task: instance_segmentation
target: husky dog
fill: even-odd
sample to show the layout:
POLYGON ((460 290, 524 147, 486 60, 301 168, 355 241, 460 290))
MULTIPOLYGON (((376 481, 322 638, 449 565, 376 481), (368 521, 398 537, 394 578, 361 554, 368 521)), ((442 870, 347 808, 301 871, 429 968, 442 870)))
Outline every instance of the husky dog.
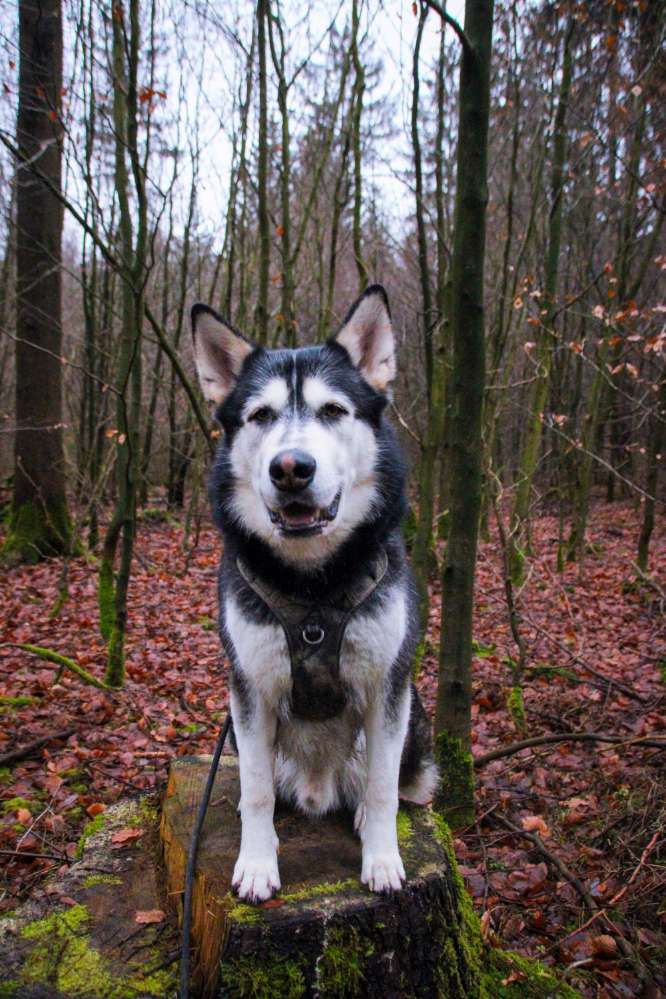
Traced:
POLYGON ((362 882, 377 893, 401 889, 405 874, 397 843, 396 818, 399 796, 422 804, 432 797, 436 776, 426 715, 409 675, 418 635, 416 595, 399 527, 405 508, 405 467, 394 433, 384 417, 388 390, 396 372, 395 346, 386 292, 375 284, 352 306, 339 332, 325 344, 292 350, 255 347, 205 304, 192 309, 195 361, 204 396, 215 404, 223 435, 211 478, 211 501, 225 541, 219 580, 220 636, 231 663, 230 691, 234 741, 239 755, 242 833, 232 884, 241 898, 259 903, 280 889, 274 816, 276 795, 314 816, 343 806, 355 810, 355 827, 362 840, 362 882))

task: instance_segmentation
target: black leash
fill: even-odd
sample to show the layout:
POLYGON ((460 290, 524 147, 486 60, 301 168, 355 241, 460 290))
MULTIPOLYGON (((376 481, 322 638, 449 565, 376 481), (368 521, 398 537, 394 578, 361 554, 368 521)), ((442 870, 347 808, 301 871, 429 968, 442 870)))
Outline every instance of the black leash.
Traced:
POLYGON ((203 794, 189 843, 184 892, 181 950, 179 999, 189 999, 190 957, 190 937, 192 917, 192 897, 198 847, 201 830, 205 819, 219 762, 231 722, 231 713, 229 710, 218 738, 203 794))

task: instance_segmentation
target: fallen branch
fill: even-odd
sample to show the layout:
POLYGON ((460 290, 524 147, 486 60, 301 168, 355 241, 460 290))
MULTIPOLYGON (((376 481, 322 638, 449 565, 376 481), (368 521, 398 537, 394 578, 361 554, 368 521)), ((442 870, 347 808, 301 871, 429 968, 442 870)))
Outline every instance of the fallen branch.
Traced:
POLYGON ((563 878, 573 886, 590 911, 595 912, 599 909, 599 905, 591 894, 587 890, 581 880, 561 861, 559 857, 546 847, 543 841, 537 834, 523 829, 513 823, 498 812, 494 812, 492 818, 511 832, 531 842, 542 854, 552 866, 556 868, 563 878))
POLYGON ((473 759, 475 767, 480 767, 492 761, 506 757, 532 747, 569 741, 578 742, 598 742, 655 748, 666 750, 666 739, 659 740, 646 737, 641 737, 633 739, 603 733, 589 732, 572 732, 532 737, 488 752, 473 759))
POLYGON ((85 682, 99 689, 107 691, 115 691, 117 688, 109 686, 91 674, 81 667, 73 660, 52 650, 42 647, 25 643, 20 643, 14 646, 35 655, 45 660, 61 667, 69 669, 85 682))
POLYGON ((75 733, 76 729, 71 728, 66 730, 48 735, 27 744, 10 752, 0 755, 0 767, 4 767, 29 757, 50 742, 58 740, 63 740, 75 733))
MULTIPOLYGON (((616 900, 622 897, 624 893, 636 876, 641 865, 637 869, 627 885, 614 898, 608 905, 602 908, 596 900, 585 887, 582 881, 552 851, 547 848, 538 834, 523 830, 496 811, 492 817, 511 832, 531 842, 547 860, 577 892, 592 915, 590 919, 582 926, 568 935, 569 937, 579 933, 599 918, 603 918, 611 932, 615 934, 619 949, 625 958, 633 964, 641 978, 645 978, 649 973, 617 926, 613 923, 608 914, 608 910, 616 900)), ((656 833, 642 856, 646 857, 657 838, 656 833)), ((556 944, 558 948, 568 937, 556 944)))
POLYGON ((627 882, 603 907, 597 906, 591 917, 579 927, 569 933, 550 948, 549 952, 561 946, 572 937, 586 930, 598 919, 602 917, 607 919, 608 911, 613 909, 616 904, 621 900, 637 877, 657 843, 660 831, 656 831, 642 853, 638 864, 627 882))

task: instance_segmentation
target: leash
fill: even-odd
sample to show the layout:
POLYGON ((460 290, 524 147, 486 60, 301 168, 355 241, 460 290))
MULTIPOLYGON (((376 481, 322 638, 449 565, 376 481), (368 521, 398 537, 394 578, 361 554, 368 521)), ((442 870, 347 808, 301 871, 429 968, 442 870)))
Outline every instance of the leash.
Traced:
POLYGON ((230 726, 231 714, 229 710, 219 734, 201 801, 189 844, 185 879, 181 947, 180 978, 179 999, 189 999, 190 957, 190 939, 192 916, 192 898, 198 848, 200 835, 206 815, 219 762, 230 726))

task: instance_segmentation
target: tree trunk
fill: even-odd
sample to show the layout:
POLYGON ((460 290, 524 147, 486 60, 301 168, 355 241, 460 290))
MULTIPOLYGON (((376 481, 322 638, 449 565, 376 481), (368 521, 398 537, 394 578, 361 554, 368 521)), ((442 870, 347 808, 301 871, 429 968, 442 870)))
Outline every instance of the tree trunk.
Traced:
MULTIPOLYGON (((16 423, 14 484, 8 536, 2 553, 13 559, 35 562, 46 556, 68 551, 71 544, 71 528, 66 499, 63 442, 61 330, 61 248, 63 208, 55 194, 26 166, 17 172, 17 329, 16 352, 16 423)), ((59 191, 61 186, 62 130, 59 112, 62 86, 62 16, 60 0, 21 0, 19 7, 19 47, 20 55, 17 145, 27 160, 36 159, 40 173, 59 191)))
POLYGON ((467 43, 463 48, 460 77, 459 120, 455 222, 452 269, 452 313, 453 369, 451 384, 450 458, 451 506, 450 531, 443 577, 442 618, 439 676, 435 722, 437 751, 442 777, 436 800, 437 807, 458 826, 471 822, 474 811, 474 787, 471 751, 471 675, 473 598, 481 491, 482 461, 482 418, 485 375, 484 309, 483 294, 487 192, 487 153, 493 0, 465 0, 465 32, 467 43))
POLYGON ((548 399, 549 379, 552 361, 562 225, 565 171, 567 147, 566 122, 572 75, 572 46, 575 24, 573 19, 568 26, 564 42, 562 73, 553 136, 553 158, 544 297, 543 306, 546 314, 539 330, 536 352, 536 368, 527 418, 527 429, 520 457, 516 495, 512 517, 510 544, 510 564, 513 581, 517 583, 523 578, 525 540, 533 478, 537 467, 542 436, 542 420, 548 399))
POLYGON ((257 35, 259 66, 259 124, 257 174, 258 202, 258 231, 259 253, 257 299, 254 320, 254 335, 259 344, 268 345, 268 293, 270 258, 270 223, 268 211, 267 179, 268 171, 268 122, 267 99, 266 42, 266 22, 269 15, 268 8, 268 0, 257 0, 257 35))
POLYGON ((362 240, 362 156, 361 127, 363 100, 365 85, 365 70, 358 51, 359 18, 359 0, 353 0, 352 9, 352 35, 351 42, 352 60, 355 74, 352 99, 352 112, 351 129, 354 177, 353 228, 353 247, 359 282, 359 290, 363 291, 368 283, 368 273, 363 259, 362 240))

